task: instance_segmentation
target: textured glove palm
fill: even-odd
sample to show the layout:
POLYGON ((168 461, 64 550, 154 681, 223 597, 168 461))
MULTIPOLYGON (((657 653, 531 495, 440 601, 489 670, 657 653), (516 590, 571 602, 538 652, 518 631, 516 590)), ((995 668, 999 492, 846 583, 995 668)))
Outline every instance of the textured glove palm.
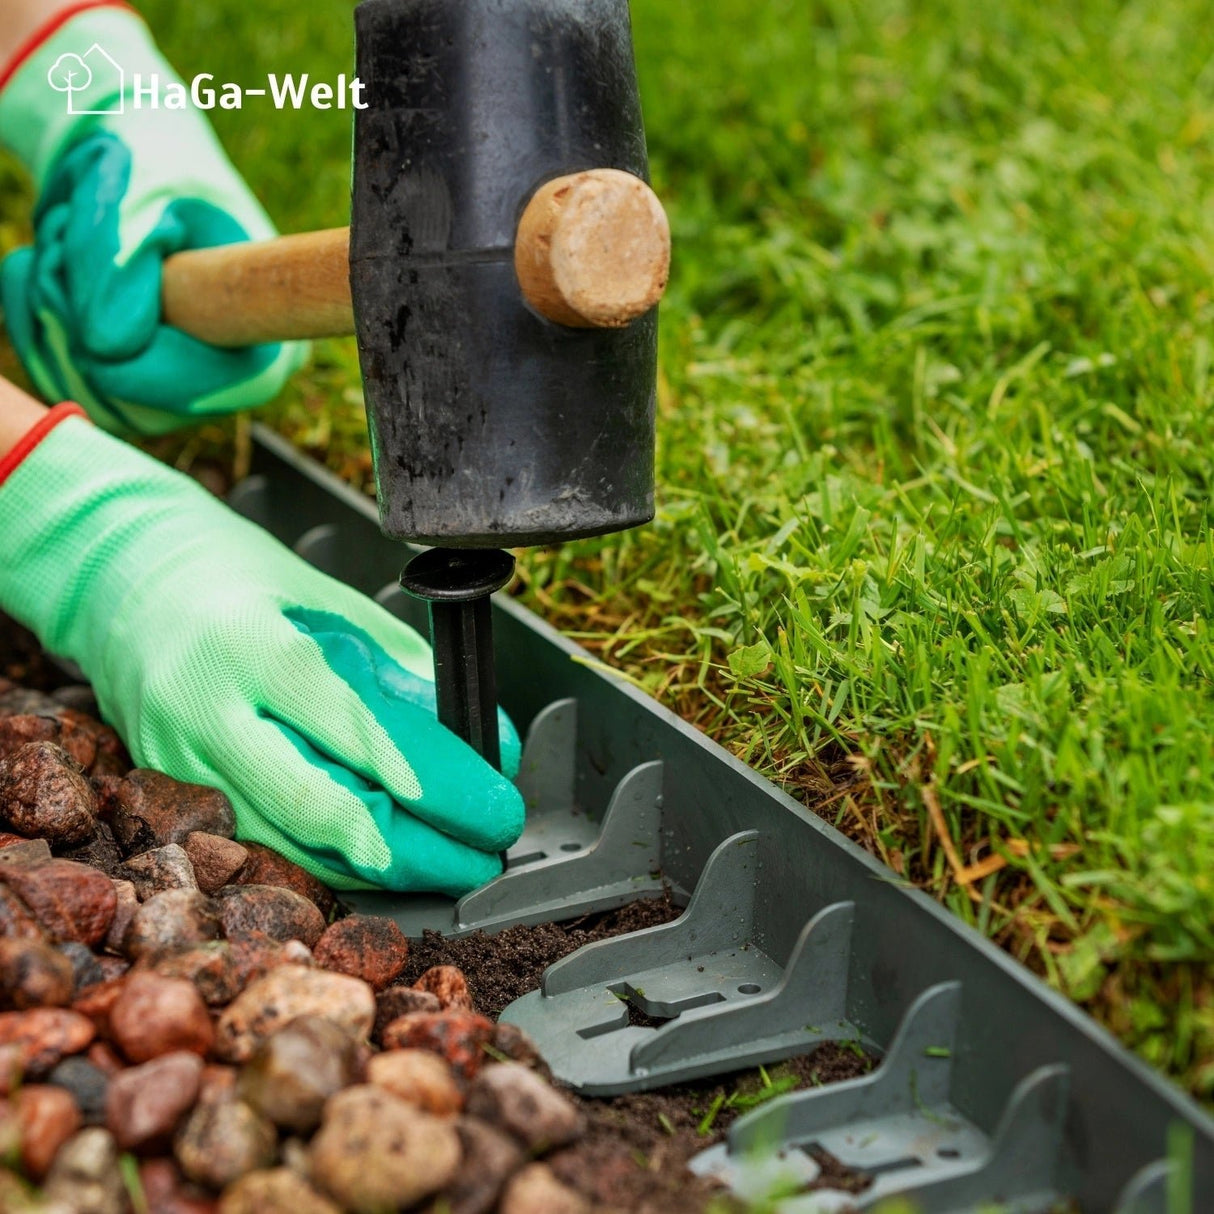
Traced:
MULTIPOLYGON (((499 852, 519 837, 524 811, 518 790, 436 720, 429 648, 417 634, 364 596, 325 576, 181 475, 75 418, 52 430, 0 488, 0 605, 33 629, 51 651, 73 658, 91 679, 103 712, 121 733, 137 761, 185 780, 221 787, 234 801, 241 837, 271 845, 339 889, 372 886, 462 894, 500 872, 499 852)), ((518 735, 502 717, 504 766, 517 771, 518 735)))
POLYGON ((0 297, 9 334, 31 378, 48 400, 77 399, 101 425, 119 432, 158 434, 192 421, 254 405, 273 397, 307 354, 298 342, 220 351, 160 322, 161 260, 179 250, 273 236, 274 226, 226 157, 203 113, 191 107, 175 110, 134 104, 134 77, 158 77, 162 90, 177 79, 136 14, 116 7, 90 8, 70 19, 24 61, 0 94, 0 138, 31 171, 38 194, 34 246, 13 251, 0 266, 0 297), (87 83, 67 93, 51 82, 63 79, 65 56, 81 63, 73 78, 87 83), (126 72, 119 78, 109 60, 88 52, 95 44, 122 60, 126 72))

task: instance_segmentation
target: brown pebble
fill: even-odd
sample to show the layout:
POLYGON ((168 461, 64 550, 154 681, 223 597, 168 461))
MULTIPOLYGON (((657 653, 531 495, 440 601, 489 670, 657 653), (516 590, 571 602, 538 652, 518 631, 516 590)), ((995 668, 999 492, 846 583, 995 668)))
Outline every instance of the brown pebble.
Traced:
POLYGON ((128 773, 116 790, 110 823, 119 844, 128 855, 173 843, 184 844, 191 832, 200 831, 230 838, 235 834, 235 816, 229 799, 219 790, 205 786, 180 782, 160 772, 137 768, 128 773))
POLYGON ((43 939, 45 934, 23 901, 2 883, 0 883, 0 938, 43 939))
POLYGON ((252 932, 229 941, 239 984, 242 988, 263 977, 279 965, 288 964, 313 965, 312 953, 302 941, 294 940, 283 942, 275 940, 261 932, 252 932))
POLYGON ((473 1003, 464 974, 457 967, 449 965, 442 965, 429 968, 420 976, 414 984, 415 989, 434 994, 438 1000, 442 1010, 474 1011, 473 1003))
POLYGON ((259 1043, 297 1016, 314 1015, 333 1020, 358 1042, 366 1037, 373 1023, 375 1011, 374 994, 367 984, 356 978, 293 964, 278 967, 246 988, 223 1012, 217 1025, 216 1054, 226 1061, 243 1062, 248 1060, 259 1043))
POLYGON ((40 1180, 45 1176, 62 1145, 81 1128, 82 1120, 80 1111, 72 1095, 61 1087, 35 1084, 22 1087, 15 1097, 17 1115, 21 1130, 21 1159, 24 1172, 34 1180, 40 1180))
POLYGON ((286 1166, 272 1169, 250 1172, 225 1189, 219 1201, 219 1214, 341 1214, 340 1208, 310 1185, 302 1175, 286 1166))
POLYGON ((337 921, 329 926, 314 947, 315 962, 323 968, 361 978, 378 991, 388 986, 403 970, 407 962, 409 951, 408 941, 395 922, 385 917, 354 914, 337 921))
POLYGON ((451 1121, 430 1116, 378 1087, 361 1085, 343 1089, 327 1103, 323 1125, 312 1141, 309 1151, 312 1181, 354 1214, 370 1214, 407 1207, 448 1184, 459 1168, 461 1156, 458 1136, 451 1121))
POLYGON ((108 1131, 99 1126, 82 1129, 63 1144, 55 1158, 44 1186, 44 1193, 53 1210, 67 1209, 76 1214, 123 1214, 127 1209, 127 1192, 119 1166, 117 1147, 108 1131))
POLYGON ((539 1154, 571 1142, 586 1131, 585 1117, 573 1102, 531 1070, 517 1063, 503 1063, 486 1066, 469 1088, 466 1104, 467 1113, 513 1135, 533 1154, 539 1154))
POLYGON ((6 1096, 20 1087, 23 1079, 24 1059, 24 1051, 19 1044, 12 1042, 0 1045, 0 1096, 6 1096))
POLYGON ((28 866, 0 867, 0 881, 19 897, 53 942, 74 940, 92 947, 104 940, 116 912, 117 899, 112 881, 102 873, 86 865, 63 859, 53 859, 46 863, 28 866))
POLYGON ((251 1171, 269 1167, 277 1160, 277 1135, 273 1124, 240 1099, 198 1104, 179 1129, 174 1142, 174 1154, 183 1173, 191 1180, 215 1189, 221 1189, 251 1171))
POLYGON ((225 1006, 242 990, 232 947, 227 941, 210 941, 187 948, 144 954, 136 964, 136 970, 143 971, 149 969, 165 977, 184 978, 193 983, 209 1007, 225 1006))
POLYGON ((366 1069, 367 1082, 384 1089, 424 1111, 440 1116, 448 1116, 460 1112, 464 1103, 463 1094, 446 1062, 436 1054, 419 1049, 398 1049, 371 1056, 366 1069))
POLYGON ((231 881, 247 862, 249 855, 247 848, 234 840, 196 830, 188 836, 185 842, 185 849, 193 867, 198 888, 211 895, 231 881))
POLYGON ((391 1021, 410 1012, 436 1012, 440 1010, 438 998, 428 992, 418 991, 411 987, 394 986, 377 993, 376 997, 377 1007, 376 1018, 372 1036, 377 1043, 382 1042, 382 1032, 391 1021))
POLYGON ((104 1041, 96 1041, 87 1049, 86 1059, 106 1075, 112 1077, 125 1069, 125 1063, 109 1043, 104 1041))
POLYGON ((73 1010, 89 1018, 95 1026, 99 1035, 108 1037, 110 1030, 110 1015, 114 1005, 125 986, 126 976, 105 980, 81 991, 74 999, 72 1005, 73 1010))
POLYGON ((493 1209, 504 1184, 528 1160, 525 1152, 512 1137, 475 1118, 461 1117, 456 1124, 465 1164, 446 1188, 437 1195, 431 1214, 486 1214, 493 1209))
POLYGON ((16 836, 8 836, 12 841, 0 847, 0 867, 15 864, 26 865, 48 861, 53 858, 49 843, 45 838, 31 839, 20 838, 16 836))
POLYGON ((261 884, 290 889, 312 901, 327 919, 335 904, 334 894, 320 880, 276 851, 261 844, 249 842, 244 844, 249 854, 249 858, 244 867, 233 880, 241 884, 261 884))
POLYGON ((104 982, 113 978, 121 976, 129 971, 131 963, 124 958, 108 954, 96 955, 96 960, 104 982))
POLYGON ((197 1098, 204 1063, 196 1054, 180 1051, 163 1055, 141 1065, 130 1068, 113 1077, 108 1086, 106 1098, 106 1123, 121 1150, 150 1152, 165 1149, 180 1122, 197 1098))
POLYGON ((491 1046, 493 1051, 509 1060, 533 1067, 542 1062, 542 1058, 537 1046, 524 1030, 515 1025, 500 1020, 495 1023, 491 1046))
POLYGON ((157 894, 142 904, 133 916, 123 942, 123 950, 132 961, 146 953, 186 947, 217 938, 221 930, 218 909, 212 899, 196 890, 176 889, 157 894))
POLYGON ((57 1008, 37 1008, 29 1010, 0 1013, 0 1046, 11 1043, 20 1047, 22 1069, 27 1077, 37 1078, 48 1073, 64 1056, 80 1053, 92 1042, 96 1031, 92 1021, 72 1010, 57 1008))
POLYGON ((344 1030, 332 1021, 313 1016, 301 1016, 291 1021, 260 1043, 240 1073, 237 1089, 239 1096, 281 1128, 309 1134, 320 1122, 323 1108, 329 1097, 355 1080, 359 1069, 356 1044, 344 1030))
POLYGON ((180 1050, 206 1055, 214 1040, 214 1030, 206 1006, 193 983, 185 979, 165 978, 153 973, 135 972, 125 979, 125 985, 110 1011, 110 1031, 115 1044, 130 1061, 137 1063, 180 1050))
POLYGON ((127 880, 113 880, 116 899, 115 914, 104 942, 104 947, 114 952, 121 951, 132 920, 140 905, 133 883, 127 880))
POLYGON ((590 1214, 590 1204, 583 1196, 560 1181, 548 1166, 542 1163, 531 1163, 516 1173, 506 1185, 498 1207, 500 1214, 590 1214))
POLYGON ((386 1026, 383 1033, 384 1049, 411 1048, 430 1050, 444 1058, 458 1079, 465 1083, 471 1081, 480 1070, 485 1058, 483 1046, 492 1040, 493 1024, 486 1018, 474 1013, 450 1011, 436 1013, 414 1012, 399 1017, 386 1026))
POLYGON ((232 885, 217 892, 216 896, 225 935, 231 939, 255 930, 281 942, 293 939, 299 939, 310 948, 315 945, 325 931, 324 918, 314 903, 292 890, 266 885, 232 885))
POLYGON ((139 1178, 149 1214, 214 1214, 219 1209, 216 1200, 203 1189, 187 1180, 172 1158, 141 1159, 139 1166, 139 1178))
POLYGON ((198 888, 192 864, 185 850, 180 844, 172 843, 134 855, 118 868, 115 874, 117 878, 131 881, 141 903, 156 894, 172 889, 185 889, 192 890, 198 888))
POLYGON ((222 1101, 235 1098, 239 1072, 236 1067, 213 1063, 209 1063, 204 1066, 200 1083, 198 1098, 199 1103, 222 1101))
POLYGON ((0 764, 0 811, 9 825, 18 833, 45 838, 55 844, 72 845, 84 842, 94 831, 96 799, 88 780, 65 750, 49 741, 33 741, 19 748, 0 764))
POLYGON ((64 1006, 71 1002, 74 988, 74 971, 70 959, 42 941, 27 939, 0 939, 0 1010, 20 1010, 43 1006, 64 1006))

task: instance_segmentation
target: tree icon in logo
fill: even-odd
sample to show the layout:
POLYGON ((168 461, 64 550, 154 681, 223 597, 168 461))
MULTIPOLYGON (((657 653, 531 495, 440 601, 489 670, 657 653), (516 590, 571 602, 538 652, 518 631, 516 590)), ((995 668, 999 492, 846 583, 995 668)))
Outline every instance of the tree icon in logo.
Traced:
MULTIPOLYGON (((69 52, 60 55, 48 70, 47 79, 51 88, 67 95, 67 110, 68 114, 122 113, 124 109, 123 83, 124 71, 103 48, 94 43, 83 56, 69 52), (76 109, 75 96, 82 94, 94 84, 95 76, 94 68, 101 73, 99 82, 104 83, 108 78, 115 91, 104 108, 76 109)), ((105 100, 104 96, 92 98, 94 103, 105 100)))

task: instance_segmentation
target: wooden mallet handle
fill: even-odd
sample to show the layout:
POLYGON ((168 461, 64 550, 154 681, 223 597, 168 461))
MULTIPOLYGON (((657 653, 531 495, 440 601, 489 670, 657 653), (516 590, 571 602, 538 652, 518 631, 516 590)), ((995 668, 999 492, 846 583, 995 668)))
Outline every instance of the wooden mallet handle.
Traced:
MULTIPOLYGON (((651 189, 637 177, 619 170, 597 169, 560 177, 541 185, 525 208, 516 234, 515 265, 521 289, 530 306, 553 322, 575 327, 621 327, 648 311, 662 296, 669 272, 670 236, 666 216, 651 189)), ((347 335, 354 332, 348 265, 349 228, 342 228, 184 252, 168 258, 163 266, 162 311, 165 322, 211 344, 229 347, 284 340, 347 335)))

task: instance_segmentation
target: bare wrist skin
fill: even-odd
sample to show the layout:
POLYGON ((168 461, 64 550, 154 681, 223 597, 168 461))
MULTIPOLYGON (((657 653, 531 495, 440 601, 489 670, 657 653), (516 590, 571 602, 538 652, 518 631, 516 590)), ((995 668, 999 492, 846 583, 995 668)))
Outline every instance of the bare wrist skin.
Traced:
POLYGON ((78 0, 0 0, 0 69, 4 66, 12 56, 26 41, 36 31, 59 13, 78 4, 78 0))
POLYGON ((0 378, 0 457, 6 455, 28 431, 46 415, 47 408, 5 379, 0 378))

